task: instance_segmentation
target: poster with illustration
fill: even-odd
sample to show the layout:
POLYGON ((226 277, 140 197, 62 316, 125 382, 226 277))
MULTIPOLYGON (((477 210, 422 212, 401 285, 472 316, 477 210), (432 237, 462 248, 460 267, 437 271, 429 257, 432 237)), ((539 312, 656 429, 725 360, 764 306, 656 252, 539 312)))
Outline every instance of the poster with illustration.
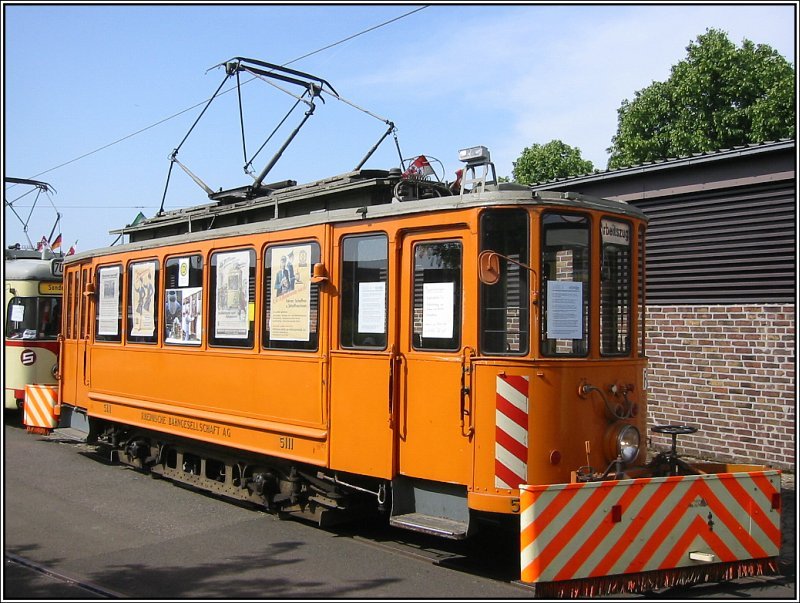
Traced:
POLYGON ((249 335, 249 319, 248 312, 249 290, 249 250, 218 254, 216 280, 216 300, 214 334, 216 338, 239 339, 247 339, 249 335))
POLYGON ((270 294, 270 339, 284 341, 310 341, 310 311, 311 307, 310 290, 311 266, 311 245, 301 245, 299 246, 273 248, 271 259, 272 284, 270 294))
POLYGON ((167 298, 165 314, 165 339, 167 343, 175 344, 196 345, 201 344, 202 330, 202 287, 186 287, 184 288, 168 289, 166 292, 167 298))
POLYGON ((147 262, 132 265, 131 270, 132 292, 131 290, 133 311, 131 332, 131 336, 138 336, 153 337, 155 330, 155 306, 154 302, 156 262, 147 262))
POLYGON ((120 267, 99 269, 98 331, 98 335, 104 335, 115 336, 119 335, 120 278, 120 267))

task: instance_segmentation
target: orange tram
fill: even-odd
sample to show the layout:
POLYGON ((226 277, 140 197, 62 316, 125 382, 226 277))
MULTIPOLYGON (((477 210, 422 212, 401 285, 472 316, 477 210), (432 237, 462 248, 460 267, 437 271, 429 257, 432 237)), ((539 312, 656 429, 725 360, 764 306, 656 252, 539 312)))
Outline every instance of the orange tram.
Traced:
MULTIPOLYGON (((360 170, 301 186, 292 181, 209 194, 210 204, 167 212, 120 230, 131 242, 66 258, 59 401, 61 425, 85 430, 88 441, 110 444, 125 464, 231 498, 256 502, 275 512, 307 516, 323 524, 377 510, 394 526, 459 539, 506 523, 520 532, 521 579, 544 595, 577 596, 647 589, 775 572, 780 541, 780 473, 760 467, 686 463, 672 450, 648 458, 646 447, 647 387, 645 348, 644 261, 646 216, 626 203, 571 194, 536 192, 522 185, 498 182, 484 146, 462 151, 465 179, 453 184, 410 177, 397 170, 360 170)), ((694 428, 671 425, 654 428, 675 437, 694 428)))

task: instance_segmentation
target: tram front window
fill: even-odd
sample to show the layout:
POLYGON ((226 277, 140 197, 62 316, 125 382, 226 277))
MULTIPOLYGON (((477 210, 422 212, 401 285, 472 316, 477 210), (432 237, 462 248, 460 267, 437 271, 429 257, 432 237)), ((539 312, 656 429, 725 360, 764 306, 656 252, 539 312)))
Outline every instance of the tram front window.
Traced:
POLYGON ((5 337, 9 339, 57 339, 61 318, 60 309, 60 298, 54 297, 15 297, 9 303, 7 312, 5 337))
POLYGON ((600 313, 601 349, 602 355, 628 355, 631 350, 631 295, 632 279, 631 256, 631 226, 627 223, 603 219, 601 223, 602 251, 600 313))
POLYGON ((544 356, 587 356, 589 348, 590 254, 589 218, 585 215, 545 213, 542 218, 541 299, 542 312, 541 329, 541 351, 544 356))
POLYGON ((511 260, 499 262, 501 274, 497 283, 493 285, 482 283, 481 288, 481 353, 496 355, 525 355, 529 350, 529 270, 519 264, 529 264, 528 239, 528 213, 521 209, 486 210, 481 217, 481 251, 491 250, 511 260))

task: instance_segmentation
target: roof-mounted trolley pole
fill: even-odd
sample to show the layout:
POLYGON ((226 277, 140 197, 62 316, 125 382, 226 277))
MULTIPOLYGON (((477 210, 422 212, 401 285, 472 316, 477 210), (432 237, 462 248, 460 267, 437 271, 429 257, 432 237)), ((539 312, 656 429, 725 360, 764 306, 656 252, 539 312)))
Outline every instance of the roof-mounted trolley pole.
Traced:
MULTIPOLYGON (((293 96, 308 105, 308 109, 301 121, 290 134, 269 162, 256 177, 252 186, 253 191, 258 190, 266 176, 277 162, 315 110, 314 98, 318 97, 324 102, 321 93, 326 86, 333 95, 339 97, 331 85, 324 79, 302 72, 266 62, 242 57, 236 57, 225 63, 226 72, 229 76, 244 71, 260 78, 267 77, 304 87, 305 91, 300 97, 293 96), (308 94, 308 99, 304 98, 308 94)), ((285 92, 290 93, 280 88, 285 92)))
MULTIPOLYGON (((23 226, 23 232, 30 246, 33 247, 33 243, 28 236, 28 229, 30 220, 39 198, 40 193, 44 193, 48 196, 55 191, 51 185, 45 182, 29 179, 18 178, 5 176, 3 181, 14 185, 25 185, 33 187, 16 199, 10 201, 4 198, 4 204, 17 218, 23 226), (23 219, 14 207, 14 203, 35 190, 37 191, 36 196, 31 206, 27 219, 23 219)), ((51 200, 50 202, 56 213, 56 219, 52 230, 49 239, 51 238, 60 221, 61 214, 60 214, 51 200)))
POLYGON ((354 171, 359 171, 387 137, 393 135, 401 165, 403 161, 394 122, 376 115, 341 97, 328 81, 313 75, 264 61, 242 57, 234 57, 209 69, 224 67, 225 75, 223 81, 209 100, 181 142, 169 156, 170 166, 158 215, 162 217, 173 166, 176 164, 207 193, 210 199, 220 201, 235 197, 253 198, 268 193, 276 187, 286 186, 285 182, 263 185, 264 180, 316 109, 315 101, 318 97, 324 103, 323 92, 386 124, 386 130, 358 164, 354 171), (177 159, 177 154, 211 103, 221 92, 223 86, 232 76, 236 76, 236 87, 239 94, 240 123, 242 132, 242 148, 244 155, 244 171, 254 179, 252 184, 236 189, 215 191, 177 159), (252 156, 248 157, 245 133, 241 89, 242 84, 253 80, 241 81, 239 75, 243 72, 248 73, 294 98, 295 103, 252 156), (256 175, 252 165, 256 157, 272 139, 301 102, 308 106, 300 122, 291 132, 262 170, 256 175), (301 87, 303 91, 297 95, 273 80, 301 87))

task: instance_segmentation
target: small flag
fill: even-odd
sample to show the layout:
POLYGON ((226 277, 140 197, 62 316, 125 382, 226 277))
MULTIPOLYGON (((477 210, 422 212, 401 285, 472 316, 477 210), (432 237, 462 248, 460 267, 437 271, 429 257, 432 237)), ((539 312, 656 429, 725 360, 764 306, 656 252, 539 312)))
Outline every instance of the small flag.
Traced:
POLYGON ((50 245, 51 250, 56 251, 54 250, 60 249, 62 241, 62 236, 60 233, 50 245))
POLYGON ((37 251, 42 251, 48 247, 49 247, 46 237, 43 234, 41 241, 38 242, 36 247, 37 251))
POLYGON ((434 174, 434 171, 426 157, 424 155, 420 155, 414 160, 406 171, 402 175, 403 178, 414 177, 412 176, 422 177, 434 174))
POLYGON ((76 253, 76 246, 78 241, 76 239, 76 242, 72 245, 70 247, 66 254, 66 256, 72 255, 76 253))

